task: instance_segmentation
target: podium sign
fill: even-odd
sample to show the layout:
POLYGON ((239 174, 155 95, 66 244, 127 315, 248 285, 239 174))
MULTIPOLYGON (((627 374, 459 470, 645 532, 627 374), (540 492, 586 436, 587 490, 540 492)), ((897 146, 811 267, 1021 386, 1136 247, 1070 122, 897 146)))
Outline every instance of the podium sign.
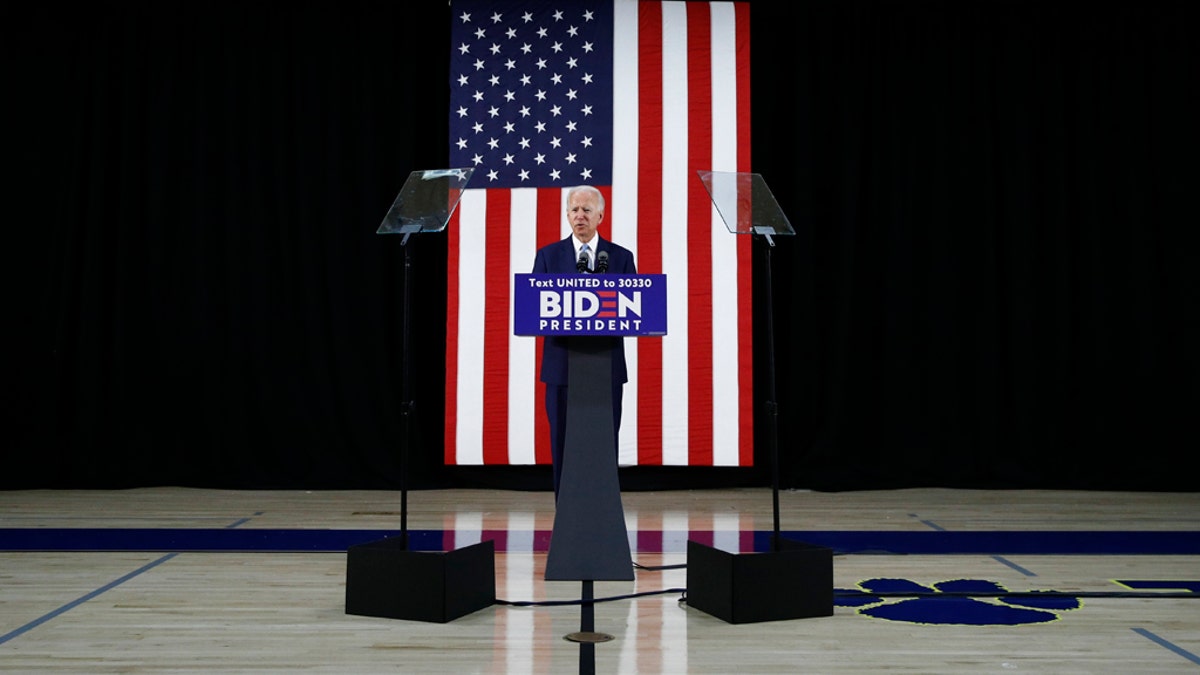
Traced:
POLYGON ((661 336, 667 334, 667 283, 665 274, 610 275, 606 274, 515 274, 514 279, 514 334, 520 336, 661 336))

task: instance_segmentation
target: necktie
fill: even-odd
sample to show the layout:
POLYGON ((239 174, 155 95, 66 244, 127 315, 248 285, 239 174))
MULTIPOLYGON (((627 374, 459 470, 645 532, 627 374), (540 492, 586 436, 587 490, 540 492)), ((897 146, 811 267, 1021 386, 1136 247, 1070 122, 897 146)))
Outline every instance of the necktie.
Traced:
POLYGON ((592 269, 592 264, 590 252, 589 245, 585 243, 581 247, 580 252, 581 260, 586 257, 587 262, 586 265, 587 269, 592 269))

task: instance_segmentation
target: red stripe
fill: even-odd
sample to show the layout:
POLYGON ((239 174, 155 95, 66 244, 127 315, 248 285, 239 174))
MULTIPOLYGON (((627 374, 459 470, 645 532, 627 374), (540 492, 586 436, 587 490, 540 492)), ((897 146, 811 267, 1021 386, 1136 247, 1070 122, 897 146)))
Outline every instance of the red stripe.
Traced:
MULTIPOLYGON (((508 269, 483 270, 482 277, 485 284, 483 378, 483 398, 482 455, 484 464, 509 464, 508 441, 509 316, 510 288, 508 269)), ((507 248, 510 238, 511 191, 503 189, 487 190, 487 214, 489 246, 507 248)))
MULTIPOLYGON (((560 189, 543 188, 538 190, 537 203, 537 224, 536 239, 538 247, 544 246, 562 238, 561 227, 565 217, 565 211, 562 206, 560 189)), ((536 382, 534 406, 535 410, 535 451, 536 463, 548 465, 552 463, 548 420, 544 412, 545 384, 540 381, 539 373, 532 374, 536 382)), ((544 338, 538 337, 537 342, 536 364, 540 364, 544 338)))
MULTIPOLYGON (((597 188, 601 193, 605 201, 605 216, 598 227, 597 232, 602 238, 613 241, 611 234, 611 223, 607 215, 613 212, 612 200, 613 198, 611 185, 598 185, 597 188)), ((561 216, 565 219, 565 210, 561 216)))
POLYGON ((689 293, 688 358, 693 367, 688 370, 689 465, 713 465, 713 374, 710 366, 713 362, 712 269, 712 209, 711 202, 701 181, 692 179, 698 169, 712 169, 712 75, 710 9, 708 3, 687 3, 688 44, 688 176, 688 213, 689 231, 700 235, 688 238, 689 293))
POLYGON ((540 381, 540 373, 536 371, 540 366, 543 350, 544 338, 540 336, 536 338, 535 369, 533 376, 535 381, 534 416, 535 464, 552 464, 552 456, 550 444, 549 424, 545 414, 545 383, 540 381))
POLYGON ((459 328, 459 214, 457 208, 452 214, 446 229, 448 250, 447 263, 447 316, 446 320, 445 389, 444 440, 444 462, 450 465, 457 464, 457 399, 458 367, 457 356, 459 328))
MULTIPOLYGON (((753 402, 752 286, 752 239, 748 236, 737 236, 738 278, 746 283, 739 283, 739 345, 738 349, 739 357, 739 466, 750 466, 754 465, 753 424, 754 417, 753 402)), ((748 3, 734 3, 737 51, 736 55, 738 138, 737 171, 751 172, 750 81, 750 9, 748 3)))
MULTIPOLYGON (((641 2, 639 6, 639 116, 638 223, 659 223, 662 217, 661 178, 663 167, 662 149, 663 137, 663 98, 662 7, 657 2, 641 2)), ((661 465, 663 461, 662 342, 656 339, 640 339, 638 343, 638 465, 661 465)), ((638 227, 638 272, 643 273, 662 273, 662 233, 657 227, 638 227)))

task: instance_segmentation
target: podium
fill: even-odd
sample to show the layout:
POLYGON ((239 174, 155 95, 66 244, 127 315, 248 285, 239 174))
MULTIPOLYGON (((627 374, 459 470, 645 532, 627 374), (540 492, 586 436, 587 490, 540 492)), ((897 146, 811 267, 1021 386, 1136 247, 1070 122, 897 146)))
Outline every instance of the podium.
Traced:
POLYGON ((702 171, 697 172, 726 228, 731 234, 758 237, 766 243, 764 250, 766 324, 767 392, 766 411, 770 419, 768 434, 772 481, 773 529, 769 552, 733 554, 693 541, 687 543, 687 604, 730 623, 746 623, 827 616, 833 615, 832 549, 782 538, 780 529, 777 406, 775 398, 773 306, 770 251, 775 247, 774 237, 794 235, 794 230, 760 173, 702 171))
POLYGON ((634 580, 631 551, 620 496, 613 414, 613 362, 615 341, 631 336, 660 336, 666 334, 666 275, 546 274, 517 274, 514 278, 514 335, 566 339, 568 383, 566 423, 561 476, 545 576, 547 581, 582 581, 582 629, 566 638, 581 643, 603 642, 612 636, 594 632, 593 582, 634 580))
POLYGON ((401 509, 399 535, 348 547, 345 606, 346 614, 444 623, 492 605, 496 599, 495 582, 494 541, 487 541, 451 551, 413 551, 409 546, 407 515, 407 477, 414 403, 412 399, 411 378, 410 320, 411 256, 410 238, 415 234, 440 232, 444 230, 474 169, 456 169, 412 171, 378 229, 377 234, 401 234, 405 255, 404 268, 402 353, 403 367, 402 438, 400 452, 401 509))

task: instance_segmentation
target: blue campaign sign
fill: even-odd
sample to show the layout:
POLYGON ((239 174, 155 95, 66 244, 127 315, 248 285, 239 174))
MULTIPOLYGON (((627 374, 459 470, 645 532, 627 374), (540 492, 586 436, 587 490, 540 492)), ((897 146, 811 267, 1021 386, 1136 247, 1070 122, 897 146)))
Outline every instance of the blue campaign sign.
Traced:
POLYGON ((514 279, 514 334, 526 336, 544 335, 661 336, 667 333, 667 289, 666 274, 615 275, 601 274, 515 274, 514 279))

